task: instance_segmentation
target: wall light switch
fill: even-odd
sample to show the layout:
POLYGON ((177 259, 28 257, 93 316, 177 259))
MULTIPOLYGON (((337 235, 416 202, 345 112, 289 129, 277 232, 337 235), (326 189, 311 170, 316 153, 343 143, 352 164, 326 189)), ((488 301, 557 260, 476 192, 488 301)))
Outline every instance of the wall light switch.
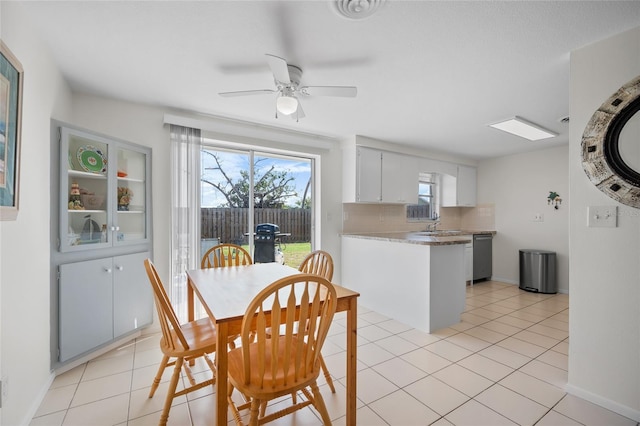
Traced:
POLYGON ((617 227, 617 206, 588 206, 588 227, 609 227, 613 228, 617 227))

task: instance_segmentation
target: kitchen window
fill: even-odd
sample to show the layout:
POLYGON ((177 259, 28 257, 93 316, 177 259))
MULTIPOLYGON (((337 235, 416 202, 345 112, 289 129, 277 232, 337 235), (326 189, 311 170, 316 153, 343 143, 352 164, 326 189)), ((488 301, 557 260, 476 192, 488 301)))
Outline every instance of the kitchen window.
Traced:
POLYGON ((439 217, 439 202, 440 176, 436 173, 420 173, 419 177, 418 196, 418 204, 407 205, 406 211, 407 221, 424 221, 437 220, 439 217))

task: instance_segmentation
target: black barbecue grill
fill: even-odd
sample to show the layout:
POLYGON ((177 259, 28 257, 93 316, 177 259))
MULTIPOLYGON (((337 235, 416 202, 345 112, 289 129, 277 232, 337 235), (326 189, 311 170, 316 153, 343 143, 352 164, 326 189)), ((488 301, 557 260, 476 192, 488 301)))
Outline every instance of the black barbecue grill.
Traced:
POLYGON ((267 263, 276 261, 276 244, 279 238, 284 235, 290 235, 281 233, 278 225, 267 223, 257 224, 254 240, 254 257, 253 259, 255 263, 267 263))

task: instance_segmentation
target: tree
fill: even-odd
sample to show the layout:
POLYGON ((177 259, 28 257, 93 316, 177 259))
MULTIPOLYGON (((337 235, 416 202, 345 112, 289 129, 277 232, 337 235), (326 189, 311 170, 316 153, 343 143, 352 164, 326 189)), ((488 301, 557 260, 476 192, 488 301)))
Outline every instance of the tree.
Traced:
MULTIPOLYGON (((254 168, 254 207, 259 208, 282 208, 287 198, 297 195, 295 188, 291 183, 295 180, 286 170, 276 170, 273 164, 265 172, 260 164, 267 159, 262 158, 255 161, 254 168)), ((219 182, 214 182, 203 174, 201 180, 217 189, 227 200, 224 207, 249 208, 249 195, 250 181, 249 170, 240 170, 240 178, 234 181, 223 168, 219 156, 210 151, 202 150, 202 153, 209 155, 214 159, 216 166, 208 169, 218 171, 221 178, 219 182)))
POLYGON ((300 208, 307 209, 311 208, 311 197, 308 195, 309 193, 311 182, 311 178, 309 178, 305 187, 305 189, 302 198, 296 201, 296 205, 300 208))

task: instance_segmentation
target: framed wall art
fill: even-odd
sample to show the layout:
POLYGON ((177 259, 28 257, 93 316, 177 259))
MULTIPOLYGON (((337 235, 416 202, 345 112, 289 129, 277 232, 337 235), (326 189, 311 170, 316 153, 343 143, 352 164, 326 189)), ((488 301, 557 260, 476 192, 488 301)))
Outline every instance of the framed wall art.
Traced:
POLYGON ((23 77, 23 69, 20 63, 5 44, 0 39, 0 220, 15 220, 17 216, 19 196, 21 124, 23 77))

